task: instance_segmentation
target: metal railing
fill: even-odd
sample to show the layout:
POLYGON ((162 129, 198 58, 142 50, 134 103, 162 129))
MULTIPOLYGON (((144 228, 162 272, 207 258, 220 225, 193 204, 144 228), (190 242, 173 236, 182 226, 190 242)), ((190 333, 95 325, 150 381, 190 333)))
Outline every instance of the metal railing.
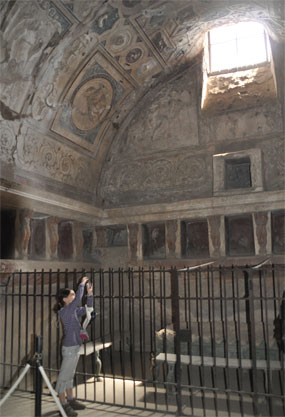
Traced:
MULTIPOLYGON (((75 377, 76 395, 83 400, 137 408, 189 415, 218 415, 223 412, 233 416, 255 415, 270 416, 285 415, 284 378, 284 355, 274 336, 274 324, 280 312, 285 292, 284 265, 262 265, 258 268, 240 267, 225 268, 209 266, 203 267, 178 269, 128 269, 92 270, 86 273, 94 284, 94 304, 97 316, 88 329, 92 354, 81 356, 75 377), (101 342, 100 352, 95 350, 101 342)), ((51 382, 56 381, 61 360, 60 353, 62 331, 53 309, 56 294, 61 287, 75 288, 84 271, 42 271, 16 272, 2 279, 1 308, 1 354, 0 363, 2 388, 10 386, 34 352, 34 338, 36 334, 43 337, 43 366, 51 382)), ((20 389, 33 392, 34 379, 27 375, 21 383, 20 389)))

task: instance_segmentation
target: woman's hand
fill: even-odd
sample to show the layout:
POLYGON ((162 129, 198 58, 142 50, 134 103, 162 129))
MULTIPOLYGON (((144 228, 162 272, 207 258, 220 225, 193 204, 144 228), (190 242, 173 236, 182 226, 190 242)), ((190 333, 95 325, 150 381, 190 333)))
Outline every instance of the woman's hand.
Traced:
POLYGON ((93 286, 90 280, 87 286, 87 293, 88 295, 92 295, 93 291, 93 286))
POLYGON ((84 286, 89 279, 87 278, 89 277, 84 276, 86 277, 82 277, 80 281, 80 284, 84 284, 84 286))

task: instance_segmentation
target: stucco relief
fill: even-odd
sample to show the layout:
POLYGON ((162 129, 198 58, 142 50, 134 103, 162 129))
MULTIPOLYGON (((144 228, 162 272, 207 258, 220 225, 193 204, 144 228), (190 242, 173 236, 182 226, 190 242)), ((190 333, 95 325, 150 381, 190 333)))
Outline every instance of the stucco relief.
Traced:
POLYGON ((229 141, 234 139, 243 140, 248 137, 262 135, 271 134, 274 132, 282 131, 282 118, 280 105, 277 100, 255 108, 219 114, 208 117, 202 116, 200 119, 200 133, 201 143, 208 143, 224 141, 229 141))
POLYGON ((264 168, 265 184, 266 188, 271 189, 284 189, 285 167, 285 153, 284 140, 272 140, 266 142, 262 145, 263 153, 264 168))
POLYGON ((90 15, 94 13, 94 0, 86 0, 82 1, 70 0, 62 0, 62 1, 67 9, 71 11, 80 21, 84 21, 90 17, 90 15))
POLYGON ((119 18, 118 8, 114 7, 113 8, 110 4, 106 4, 108 5, 102 7, 94 20, 91 25, 93 31, 99 34, 100 35, 109 30, 111 30, 119 18))
POLYGON ((114 153, 118 154, 133 154, 156 151, 162 149, 176 149, 180 147, 198 145, 197 111, 196 106, 195 93, 193 90, 181 88, 176 89, 172 88, 169 92, 165 89, 159 92, 158 96, 152 101, 148 108, 138 114, 132 121, 123 136, 121 140, 114 148, 114 153))
POLYGON ((16 122, 11 123, 0 121, 0 160, 4 162, 9 163, 13 162, 13 151, 15 150, 16 144, 16 136, 15 138, 19 125, 19 123, 14 123, 16 122))
POLYGON ((150 48, 140 35, 140 30, 134 26, 131 25, 126 22, 121 22, 116 26, 116 31, 107 38, 106 41, 105 49, 110 52, 113 56, 125 70, 133 78, 138 82, 143 79, 149 78, 161 71, 161 66, 155 56, 152 52, 152 48, 150 48))
POLYGON ((62 97, 52 126, 52 130, 68 138, 68 139, 89 150, 93 150, 99 141, 102 133, 108 124, 116 106, 123 101, 123 100, 130 91, 130 84, 103 54, 100 49, 96 51, 82 70, 74 80, 66 93, 62 97))
POLYGON ((49 244, 48 253, 50 258, 52 259, 56 259, 57 257, 57 251, 59 238, 58 233, 58 224, 60 220, 59 218, 53 217, 48 217, 47 222, 48 238, 49 244))
POLYGON ((45 137, 40 134, 28 129, 25 135, 21 136, 18 141, 17 154, 17 164, 23 168, 31 171, 39 173, 55 180, 63 182, 67 184, 75 186, 88 191, 92 191, 92 172, 89 167, 89 160, 75 152, 45 137))
POLYGON ((102 198, 109 201, 118 202, 122 197, 126 199, 128 194, 132 200, 138 192, 143 201, 147 196, 155 201, 160 195, 167 194, 169 198, 172 194, 176 194, 183 190, 187 189, 187 194, 191 193, 205 193, 209 187, 207 184, 211 175, 210 164, 210 160, 203 156, 196 157, 187 155, 183 157, 173 157, 168 159, 144 160, 136 161, 129 164, 121 163, 109 165, 104 174, 101 183, 101 194, 102 198))
POLYGON ((96 127, 97 124, 103 120, 103 119, 108 113, 111 107, 113 96, 113 89, 111 83, 106 79, 97 77, 84 83, 75 94, 72 104, 72 120, 76 127, 81 130, 89 130, 96 127))
POLYGON ((254 218, 256 237, 256 253, 259 254, 265 254, 270 252, 269 248, 268 247, 268 232, 269 215, 267 212, 258 212, 260 213, 255 213, 253 214, 254 218))
POLYGON ((48 58, 49 71, 43 75, 41 82, 42 87, 37 89, 32 104, 32 113, 34 118, 48 124, 53 116, 53 110, 57 110, 62 104, 59 103, 59 97, 62 92, 62 87, 71 75, 76 67, 82 59, 82 57, 87 56, 91 50, 93 50, 98 41, 97 35, 93 33, 85 33, 71 41, 70 45, 62 51, 61 49, 58 50, 48 58))
POLYGON ((46 19, 46 13, 41 10, 36 2, 19 2, 18 7, 3 34, 4 53, 5 59, 0 65, 0 86, 2 99, 9 107, 18 112, 20 111, 29 88, 31 88, 33 79, 33 74, 44 49, 55 32, 59 31, 61 27, 59 23, 51 19, 46 19))

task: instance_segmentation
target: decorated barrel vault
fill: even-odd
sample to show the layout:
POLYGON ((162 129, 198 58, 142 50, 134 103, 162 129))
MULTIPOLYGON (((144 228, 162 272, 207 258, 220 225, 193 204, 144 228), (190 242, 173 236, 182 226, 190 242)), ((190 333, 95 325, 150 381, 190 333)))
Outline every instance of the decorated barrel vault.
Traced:
MULTIPOLYGON (((278 362, 282 355, 272 329, 280 311, 284 286, 284 135, 284 1, 261 0, 249 2, 237 0, 26 0, 12 1, 0 0, 0 108, 1 288, 7 304, 2 304, 6 324, 3 328, 6 333, 13 324, 11 304, 19 316, 22 307, 29 316, 37 307, 27 301, 34 293, 36 301, 42 288, 49 306, 40 321, 52 320, 51 307, 57 286, 67 281, 73 285, 82 272, 87 270, 94 281, 98 280, 98 306, 100 313, 96 330, 92 329, 92 340, 111 333, 109 326, 114 317, 112 349, 118 356, 120 352, 133 359, 142 352, 139 374, 111 369, 109 352, 104 372, 173 384, 196 386, 184 374, 187 364, 182 364, 182 379, 171 380, 165 368, 177 365, 165 360, 158 376, 159 353, 180 354, 189 357, 214 357, 278 362), (263 32, 266 55, 258 64, 229 65, 222 70, 221 63, 236 48, 235 43, 214 62, 214 51, 224 42, 213 43, 215 29, 246 23, 258 24, 254 37, 263 32), (129 297, 130 333, 122 329, 124 295, 129 297), (139 318, 141 331, 148 320, 146 335, 140 336, 132 329, 134 317, 139 318), (115 294, 121 302, 113 308, 109 303, 104 314, 104 302, 115 294), (146 292, 152 301, 142 305, 146 292), (159 308, 160 322, 152 322, 159 308), (173 270, 177 272, 176 287, 173 270), (254 334, 252 321, 257 324, 254 334)), ((283 390, 278 367, 273 376, 278 403, 283 390)), ((264 408, 264 414, 284 413, 284 408, 264 408)), ((81 368, 95 366, 89 356, 81 368)), ((58 357, 54 356, 47 366, 56 368, 58 357)), ((16 350, 10 361, 22 361, 16 350)), ((11 346, 10 334, 0 336, 11 346)), ((243 386, 232 388, 244 392, 249 386, 243 386)), ((206 409, 204 398, 198 408, 206 409)), ((9 363, 6 350, 4 362, 9 363)))

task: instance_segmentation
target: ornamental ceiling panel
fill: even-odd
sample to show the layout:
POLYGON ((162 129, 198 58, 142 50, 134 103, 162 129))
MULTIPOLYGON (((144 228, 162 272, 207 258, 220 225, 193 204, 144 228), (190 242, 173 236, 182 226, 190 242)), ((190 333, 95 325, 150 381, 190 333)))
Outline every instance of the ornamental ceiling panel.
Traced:
POLYGON ((61 103, 51 127, 52 131, 63 136, 86 149, 96 153, 96 146, 100 143, 100 138, 106 129, 115 110, 128 95, 133 88, 130 82, 124 77, 116 66, 102 54, 104 52, 98 49, 85 65, 74 79, 70 86, 66 87, 65 91, 61 98, 61 103))

